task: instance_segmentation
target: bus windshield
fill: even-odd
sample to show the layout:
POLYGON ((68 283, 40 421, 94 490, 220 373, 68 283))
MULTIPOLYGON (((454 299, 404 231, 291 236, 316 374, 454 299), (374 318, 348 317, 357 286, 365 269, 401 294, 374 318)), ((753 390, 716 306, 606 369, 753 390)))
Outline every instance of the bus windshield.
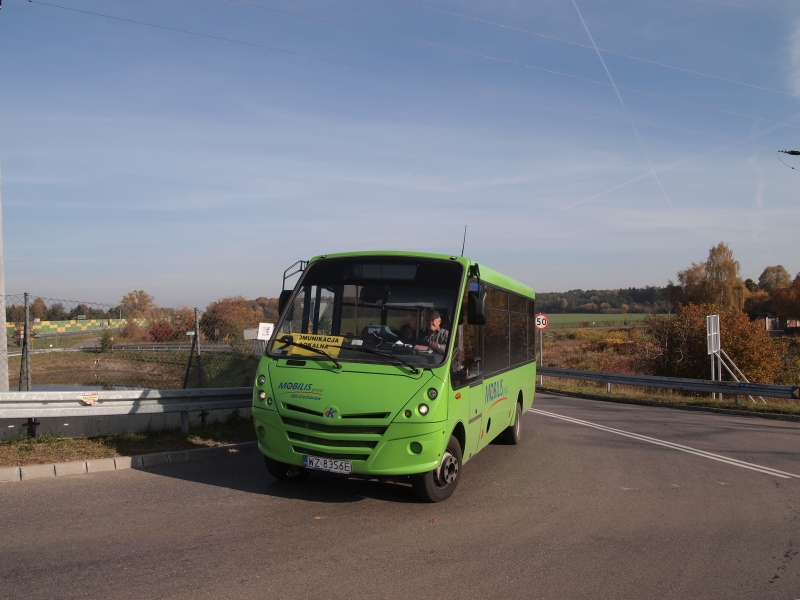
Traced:
POLYGON ((412 368, 437 366, 442 363, 448 354, 456 309, 463 277, 463 268, 458 262, 406 257, 350 257, 315 261, 304 273, 267 347, 267 354, 275 358, 302 357, 306 359, 325 360, 326 354, 336 362, 344 361, 399 364, 412 368))

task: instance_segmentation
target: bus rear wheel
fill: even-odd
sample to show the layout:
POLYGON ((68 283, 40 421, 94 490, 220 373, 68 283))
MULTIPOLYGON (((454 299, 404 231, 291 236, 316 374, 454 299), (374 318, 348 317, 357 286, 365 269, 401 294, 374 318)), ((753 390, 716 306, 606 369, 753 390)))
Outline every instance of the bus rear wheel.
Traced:
POLYGON ((460 478, 462 458, 462 450, 457 438, 451 436, 439 467, 429 472, 412 476, 412 487, 419 498, 427 502, 437 503, 445 500, 453 494, 460 478))
POLYGON ((309 475, 308 470, 302 467, 277 461, 264 455, 265 464, 268 471, 273 477, 281 481, 290 482, 303 480, 309 475))
POLYGON ((505 429, 502 435, 504 443, 510 445, 516 445, 520 442, 521 436, 521 425, 522 411, 520 403, 516 403, 516 413, 514 422, 505 429))

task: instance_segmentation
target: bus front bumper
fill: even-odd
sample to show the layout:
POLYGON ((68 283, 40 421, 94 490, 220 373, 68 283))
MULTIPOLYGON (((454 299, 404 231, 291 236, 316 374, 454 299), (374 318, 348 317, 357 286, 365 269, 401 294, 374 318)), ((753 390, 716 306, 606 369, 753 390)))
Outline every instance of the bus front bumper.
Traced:
MULTIPOLYGON (((275 460, 294 465, 303 465, 303 455, 337 458, 340 449, 343 460, 351 460, 353 473, 357 474, 381 476, 396 476, 430 472, 439 465, 449 436, 445 426, 447 421, 421 424, 391 423, 373 449, 355 448, 351 449, 337 448, 305 441, 290 440, 278 411, 253 407, 253 418, 258 438, 258 446, 261 453, 275 460), (362 460, 352 460, 346 455, 351 452, 359 452, 369 456, 362 460)), ((319 440, 326 436, 316 431, 307 430, 308 434, 319 440)), ((336 438, 348 436, 338 433, 336 438)))

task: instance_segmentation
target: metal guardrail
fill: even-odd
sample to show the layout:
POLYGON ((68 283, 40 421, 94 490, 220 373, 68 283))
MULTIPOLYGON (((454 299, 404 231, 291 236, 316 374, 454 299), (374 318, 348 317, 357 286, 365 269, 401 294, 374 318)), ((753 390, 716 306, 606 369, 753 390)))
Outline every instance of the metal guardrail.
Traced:
POLYGON ((619 373, 543 367, 539 367, 536 372, 539 376, 591 381, 603 383, 669 389, 684 391, 712 393, 719 393, 731 395, 758 396, 800 400, 800 387, 719 381, 641 375, 623 374, 619 373))
POLYGON ((38 417, 69 417, 152 414, 181 412, 181 429, 188 432, 188 412, 224 409, 249 408, 252 403, 253 387, 239 388, 213 388, 178 390, 162 390, 150 389, 127 391, 98 391, 94 399, 95 392, 77 391, 35 392, 0 392, 0 419, 34 419, 38 417))

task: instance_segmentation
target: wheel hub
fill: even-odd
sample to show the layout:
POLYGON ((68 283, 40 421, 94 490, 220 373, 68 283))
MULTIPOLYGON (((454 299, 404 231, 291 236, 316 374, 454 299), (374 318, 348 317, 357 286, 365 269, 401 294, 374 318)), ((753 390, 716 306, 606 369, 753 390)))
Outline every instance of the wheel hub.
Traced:
POLYGON ((459 468, 458 460, 448 450, 445 454, 440 467, 436 472, 436 479, 439 487, 444 487, 454 482, 457 477, 459 468))

